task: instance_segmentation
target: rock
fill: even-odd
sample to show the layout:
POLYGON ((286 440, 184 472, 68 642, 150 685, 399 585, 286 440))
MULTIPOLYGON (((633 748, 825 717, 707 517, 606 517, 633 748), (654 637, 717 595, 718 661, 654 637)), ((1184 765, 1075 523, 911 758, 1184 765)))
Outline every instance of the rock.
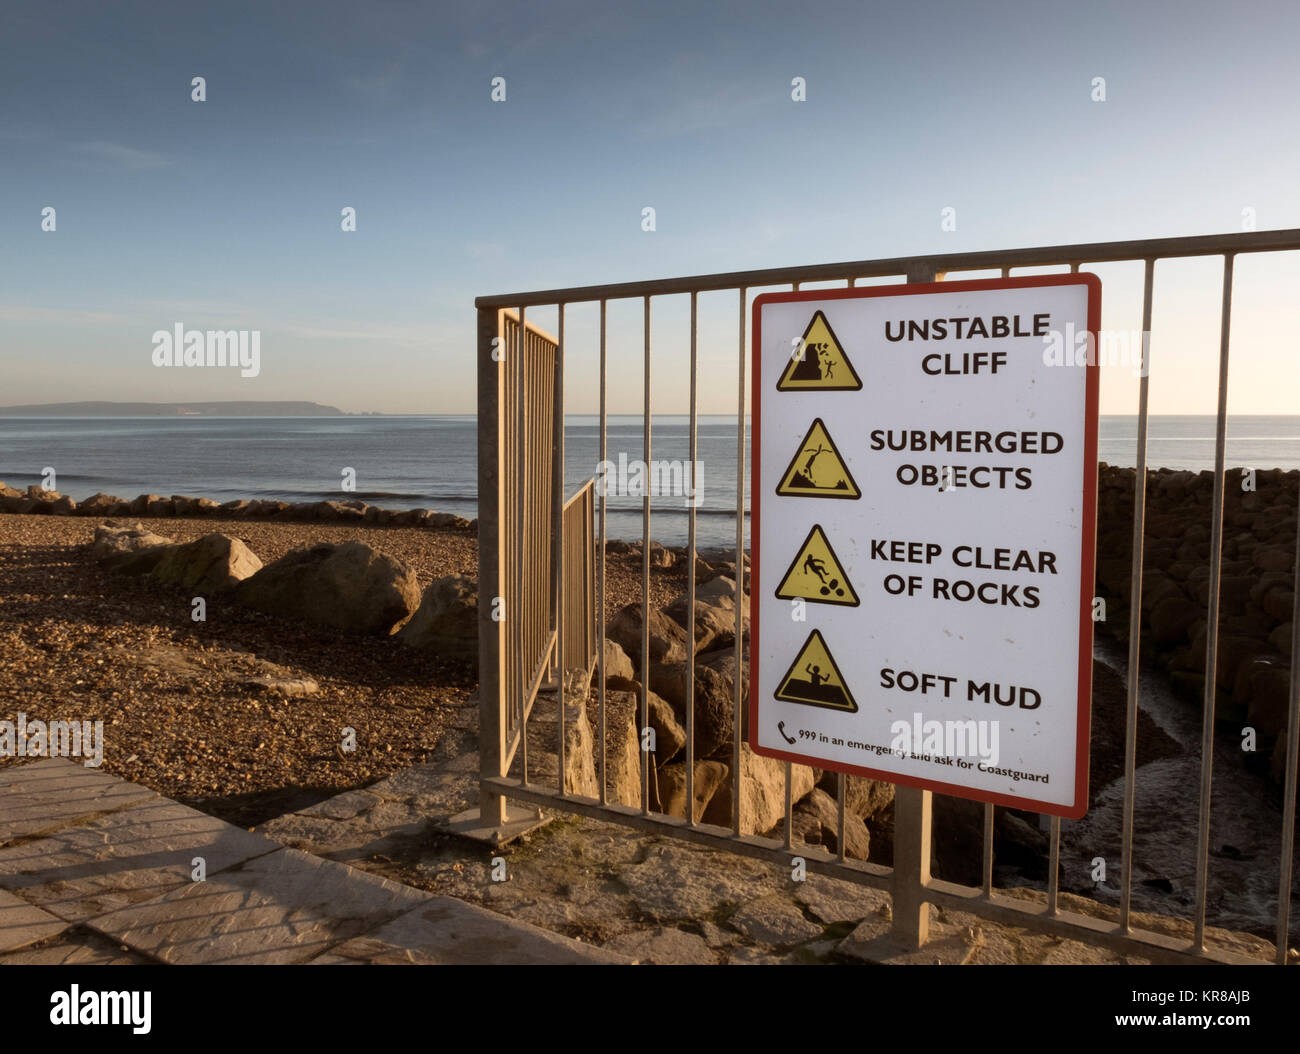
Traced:
MULTIPOLYGON (((894 784, 846 774, 846 809, 863 820, 876 817, 893 803, 896 789, 894 784)), ((834 800, 837 794, 838 774, 827 770, 822 776, 818 785, 834 800)))
POLYGON ((360 521, 365 519, 364 502, 361 508, 357 508, 350 504, 337 501, 322 501, 308 507, 313 518, 325 521, 360 521))
MULTIPOLYGON (((594 735, 583 698, 565 695, 565 793, 590 798, 599 798, 599 785, 595 763, 594 735)), ((558 736, 557 719, 557 697, 554 691, 539 692, 528 725, 529 780, 555 787, 557 766, 556 749, 558 736)))
POLYGON ((698 935, 674 928, 657 927, 649 931, 635 930, 619 935, 603 945, 604 949, 628 956, 636 964, 669 965, 716 965, 717 958, 703 938, 698 935))
POLYGON ((79 515, 88 516, 112 516, 126 514, 128 503, 117 497, 100 491, 78 504, 77 511, 79 515))
POLYGON ((1244 672, 1248 676, 1249 690, 1249 704, 1246 723, 1256 728, 1260 735, 1267 738, 1283 734, 1287 726, 1289 713, 1290 669, 1282 664, 1263 659, 1256 659, 1244 672))
POLYGON ((205 497, 201 497, 196 500, 194 512, 199 515, 213 515, 217 514, 221 507, 213 500, 205 497))
POLYGON ((141 494, 130 502, 127 511, 132 515, 139 516, 143 515, 156 516, 171 516, 174 510, 173 502, 156 494, 141 494))
MULTIPOLYGON (((687 635, 684 629, 661 611, 651 606, 649 624, 649 662, 654 663, 671 663, 685 660, 687 651, 687 635)), ((642 659, 642 607, 640 603, 630 603, 618 611, 609 625, 606 636, 619 645, 630 658, 636 669, 640 670, 642 659)))
MULTIPOLYGON (((710 599, 716 601, 723 598, 697 598, 694 615, 694 637, 696 654, 734 642, 735 620, 734 605, 728 600, 728 606, 716 603, 710 603, 710 599)), ((685 629, 687 624, 688 610, 687 598, 682 596, 664 611, 678 625, 685 629)), ((748 618, 746 613, 742 620, 742 625, 747 628, 748 618)))
POLYGON ((728 577, 724 575, 719 575, 696 587, 697 600, 704 598, 715 598, 721 596, 735 597, 735 584, 734 577, 728 577))
POLYGON ((246 516, 254 518, 273 518, 291 508, 290 504, 283 501, 259 499, 251 502, 245 511, 246 516))
MULTIPOLYGON (((741 794, 740 813, 742 834, 759 834, 769 831, 784 819, 785 799, 784 762, 754 754, 747 743, 741 743, 741 794)), ((716 793, 704 815, 703 822, 726 827, 732 826, 731 780, 728 780, 716 793)), ((797 803, 812 790, 815 782, 812 769, 795 763, 791 768, 792 800, 797 803)))
MULTIPOLYGON (((630 692, 606 691, 606 787, 609 800, 615 803, 637 807, 641 806, 640 741, 637 729, 637 696, 630 692)), ((593 715, 593 728, 598 728, 598 715, 593 715)), ((599 739, 595 750, 599 750, 599 739)))
POLYGON ((739 857, 728 857, 725 868, 716 866, 716 858, 706 851, 678 842, 650 843, 642 861, 621 868, 618 877, 633 897, 638 907, 648 918, 661 922, 707 919, 773 888, 771 865, 739 857))
POLYGON ((241 518, 245 516, 250 505, 248 501, 242 499, 238 499, 222 503, 219 507, 222 514, 233 518, 241 518))
MULTIPOLYGON (((697 663, 695 667, 694 701, 695 719, 694 731, 696 757, 710 758, 723 749, 730 756, 734 727, 734 692, 732 679, 713 668, 697 663)), ((651 688, 669 702, 682 725, 686 724, 686 681, 688 666, 684 662, 652 667, 649 681, 651 688)))
POLYGON ((91 544, 90 551, 92 558, 104 564, 109 570, 120 573, 147 573, 152 571, 173 544, 172 539, 149 532, 138 522, 131 527, 119 527, 105 524, 96 528, 94 540, 91 544))
POLYGON ((241 540, 214 532, 188 544, 168 546, 151 573, 153 577, 163 582, 204 593, 218 593, 233 588, 242 581, 249 578, 262 568, 262 562, 241 540))
POLYGON ((323 543, 294 551, 266 566, 235 588, 236 601, 269 614, 292 617, 315 626, 354 633, 388 635, 408 618, 420 604, 420 593, 415 572, 401 561, 359 542, 352 541, 339 544, 323 543))
POLYGON ((816 918, 827 924, 856 923, 871 915, 878 915, 890 908, 890 895, 884 891, 818 874, 809 874, 804 882, 798 883, 794 895, 797 901, 807 907, 816 918))
POLYGON ((1200 610, 1182 597, 1167 597, 1156 605, 1150 613, 1149 622, 1154 640, 1159 644, 1168 644, 1180 642, 1186 639, 1187 631, 1201 614, 1200 610))
POLYGON ((476 665, 478 661, 479 635, 476 580, 464 575, 452 574, 436 580, 424 590, 417 610, 411 619, 398 633, 398 638, 405 644, 476 665))
POLYGON ((50 511, 52 515, 73 515, 77 508, 77 503, 71 498, 67 496, 61 496, 51 504, 50 511))
POLYGON ((314 694, 320 689, 315 680, 310 678, 293 678, 253 677, 238 682, 243 686, 292 698, 303 697, 314 694))
MULTIPOLYGON (((814 788, 810 794, 792 810, 793 832, 809 845, 822 846, 832 853, 839 853, 838 824, 838 806, 836 801, 819 788, 814 788)), ((846 856, 862 860, 868 859, 871 835, 862 819, 846 808, 844 819, 846 856)), ((783 818, 780 829, 784 830, 783 818)))
POLYGON ((617 642, 606 638, 604 645, 604 661, 602 665, 607 680, 614 678, 621 678, 631 681, 636 679, 636 671, 629 657, 623 649, 617 642))
MULTIPOLYGON (((686 767, 683 760, 659 768, 657 773, 660 810, 669 815, 686 819, 686 767)), ((728 778, 729 766, 715 761, 695 761, 693 821, 699 822, 707 806, 719 788, 728 778)))
MULTIPOLYGON (((1289 656, 1291 651, 1294 632, 1294 623, 1290 619, 1276 627, 1268 637, 1269 642, 1284 656, 1289 656)), ((1292 657, 1292 661, 1296 661, 1296 657, 1292 657)))
POLYGON ((170 500, 172 504, 174 512, 176 516, 186 516, 198 514, 198 499, 180 495, 173 495, 170 500))
POLYGON ((424 519, 423 526, 435 529, 453 529, 464 530, 470 526, 470 521, 454 514, 429 512, 424 519))
POLYGON ((1276 587, 1263 595, 1260 605, 1265 613, 1279 621, 1289 621, 1293 615, 1296 596, 1294 590, 1282 587, 1276 587))
POLYGON ((807 919, 797 905, 783 896, 775 895, 760 898, 742 906, 730 918, 730 925, 756 942, 783 947, 804 942, 822 936, 823 928, 807 919))
POLYGON ((673 757, 686 745, 686 731, 678 721, 672 706, 653 691, 648 691, 646 695, 648 723, 654 731, 654 752, 657 765, 662 765, 673 757))
POLYGON ((1259 546, 1252 555, 1252 564, 1263 571, 1289 571, 1293 569, 1294 545, 1290 548, 1259 546))

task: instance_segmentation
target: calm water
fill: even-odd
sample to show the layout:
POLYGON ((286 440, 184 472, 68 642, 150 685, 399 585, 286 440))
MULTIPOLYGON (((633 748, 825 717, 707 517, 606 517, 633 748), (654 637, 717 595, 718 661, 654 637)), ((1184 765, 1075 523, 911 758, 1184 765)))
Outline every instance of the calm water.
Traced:
MULTIPOLYGON (((294 418, 0 418, 0 480, 18 488, 40 482, 44 466, 56 468, 58 489, 80 500, 99 490, 129 498, 147 492, 210 497, 218 501, 254 497, 301 501, 353 496, 390 509, 423 507, 475 517, 475 418, 467 416, 294 418), (346 496, 341 490, 342 470, 355 468, 358 488, 346 496)), ((697 542, 701 547, 735 544, 736 418, 702 415, 698 432, 704 501, 698 510, 697 542)), ((1248 416, 1229 419, 1228 463, 1259 468, 1300 468, 1300 417, 1248 416)), ((1198 470, 1214 467, 1214 417, 1151 417, 1148 444, 1150 466, 1198 470)), ((598 460, 599 422, 596 416, 574 415, 567 420, 566 475, 570 491, 593 474, 598 460)), ((1098 458, 1114 465, 1135 463, 1136 417, 1102 417, 1098 458)), ((652 459, 688 460, 688 420, 683 416, 654 417, 652 459)), ((654 499, 652 534, 669 545, 686 540, 687 516, 682 497, 654 499)), ((641 456, 642 424, 639 415, 609 418, 607 448, 610 461, 641 456)), ((640 499, 610 496, 608 533, 611 538, 638 538, 641 530, 640 499)))

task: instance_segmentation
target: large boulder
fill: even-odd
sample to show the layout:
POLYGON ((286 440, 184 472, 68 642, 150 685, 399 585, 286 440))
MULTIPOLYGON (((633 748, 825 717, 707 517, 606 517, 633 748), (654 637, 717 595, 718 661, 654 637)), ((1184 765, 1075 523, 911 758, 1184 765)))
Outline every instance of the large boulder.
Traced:
POLYGON ((476 580, 463 575, 453 574, 438 579, 425 589, 416 612, 398 634, 398 639, 410 646, 430 650, 440 655, 477 664, 478 658, 479 636, 476 580))
POLYGON ((607 679, 620 678, 630 681, 636 679, 636 671, 631 660, 623 649, 617 642, 606 638, 604 645, 604 658, 601 664, 607 679))
MULTIPOLYGON (((607 691, 606 697, 605 781, 609 800, 613 803, 636 807, 641 805, 640 775, 641 753, 637 718, 639 703, 637 694, 629 691, 607 691)), ((598 715, 592 714, 593 727, 597 727, 598 715)))
MULTIPOLYGON (((657 775, 660 811, 671 816, 686 819, 686 766, 683 760, 659 768, 657 775)), ((694 799, 693 820, 699 822, 706 808, 729 775, 729 766, 718 761, 695 761, 693 795, 694 799)))
MULTIPOLYGON (((734 727, 734 683, 728 675, 698 662, 695 666, 694 699, 695 724, 694 729, 696 757, 711 758, 723 750, 730 758, 734 727)), ((651 667, 649 686, 672 705, 680 724, 685 725, 688 664, 684 662, 651 667)))
MULTIPOLYGON (((740 816, 742 834, 763 834, 783 821, 785 802, 785 767, 782 761, 755 754, 746 743, 741 743, 740 816)), ((718 790, 703 815, 703 822, 726 827, 732 826, 732 806, 731 781, 727 780, 718 790)), ((812 791, 815 783, 813 770, 807 766, 795 764, 791 766, 792 800, 796 804, 812 791)))
MULTIPOLYGON (((832 797, 819 788, 815 788, 806 798, 792 809, 793 830, 797 837, 809 845, 822 846, 832 853, 839 853, 839 838, 838 805, 832 797)), ((846 808, 844 819, 845 853, 847 857, 865 860, 869 857, 870 834, 862 819, 846 808)))
MULTIPOLYGON (((893 803, 896 789, 894 784, 857 776, 845 775, 847 811, 864 820, 876 817, 893 803)), ((828 770, 821 777, 818 786, 834 799, 837 794, 838 774, 828 770)))
POLYGON ((129 504, 119 497, 101 492, 98 492, 80 503, 77 508, 78 515, 87 516, 112 516, 125 514, 129 504))
POLYGON ((352 541, 337 544, 323 543, 292 551, 237 585, 234 598, 244 605, 269 614, 294 618, 313 625, 350 633, 387 635, 407 620, 419 605, 420 592, 415 572, 404 563, 363 543, 352 541))
POLYGON ((129 526, 102 525, 96 528, 94 541, 90 544, 91 557, 105 565, 108 570, 120 573, 150 573, 174 544, 170 538, 151 533, 138 522, 129 526))
MULTIPOLYGON (((697 597, 694 613, 694 637, 696 654, 733 643, 736 620, 733 598, 724 595, 716 597, 697 597)), ((688 600, 684 595, 665 609, 665 613, 676 623, 685 629, 688 619, 688 600)), ((742 616, 742 627, 748 629, 748 616, 745 612, 742 616)))
MULTIPOLYGON (((687 653, 687 635, 685 629, 652 605, 649 614, 649 662, 654 663, 668 663, 684 661, 687 653)), ((606 637, 618 643, 639 670, 642 662, 642 604, 630 603, 619 610, 609 624, 606 637)))
POLYGON ((233 588, 242 581, 249 578, 262 568, 262 562, 241 540, 214 532, 193 542, 180 545, 168 546, 151 572, 152 577, 164 582, 203 593, 217 593, 233 588))

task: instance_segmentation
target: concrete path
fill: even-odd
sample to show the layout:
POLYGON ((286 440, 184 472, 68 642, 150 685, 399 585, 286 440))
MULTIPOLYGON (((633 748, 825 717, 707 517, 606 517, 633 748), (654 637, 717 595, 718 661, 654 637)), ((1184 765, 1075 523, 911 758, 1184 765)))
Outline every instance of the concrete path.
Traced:
POLYGON ((118 778, 61 758, 0 766, 0 965, 24 963, 238 963, 613 964, 630 960, 452 898, 436 896, 292 848, 214 818, 118 778))

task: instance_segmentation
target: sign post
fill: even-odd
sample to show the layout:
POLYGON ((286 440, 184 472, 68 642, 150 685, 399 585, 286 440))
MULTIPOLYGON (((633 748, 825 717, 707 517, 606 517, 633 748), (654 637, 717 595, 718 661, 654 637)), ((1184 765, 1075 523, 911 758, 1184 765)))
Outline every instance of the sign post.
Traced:
POLYGON ((1096 498, 1097 367, 1100 283, 1094 274, 1073 274, 768 294, 753 302, 754 349, 750 745, 759 754, 958 796, 1076 819, 1086 811, 1096 498))

